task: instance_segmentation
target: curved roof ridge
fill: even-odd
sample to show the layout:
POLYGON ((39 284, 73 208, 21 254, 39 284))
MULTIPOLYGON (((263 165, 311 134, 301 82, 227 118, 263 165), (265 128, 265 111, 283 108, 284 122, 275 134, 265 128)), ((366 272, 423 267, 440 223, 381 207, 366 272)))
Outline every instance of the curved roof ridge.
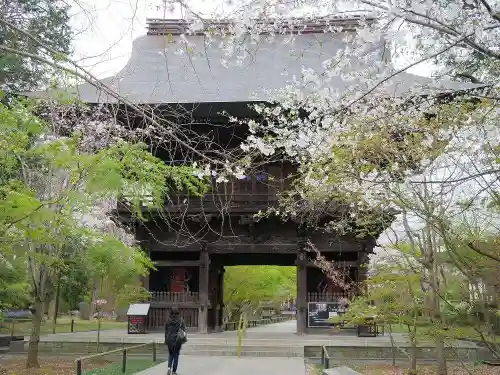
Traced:
MULTIPOLYGON (((277 18, 255 19, 251 20, 251 26, 246 26, 253 29, 260 34, 276 33, 280 34, 285 33, 316 33, 333 32, 354 30, 362 25, 363 22, 371 23, 375 21, 375 16, 371 14, 351 14, 347 15, 335 15, 316 19, 303 17, 287 18, 277 18)), ((204 34, 210 31, 218 31, 226 33, 232 33, 237 24, 235 20, 231 19, 209 19, 190 21, 183 19, 171 19, 149 18, 145 21, 148 25, 147 35, 169 35, 192 34, 199 35, 204 34), (198 24, 196 29, 191 28, 194 24, 198 24)))

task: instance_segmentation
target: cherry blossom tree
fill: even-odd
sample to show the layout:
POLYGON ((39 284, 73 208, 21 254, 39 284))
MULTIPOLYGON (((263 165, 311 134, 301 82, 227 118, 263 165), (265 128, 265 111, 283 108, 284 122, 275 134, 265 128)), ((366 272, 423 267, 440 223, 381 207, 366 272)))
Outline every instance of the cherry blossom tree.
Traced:
MULTIPOLYGON (((301 76, 292 78, 285 88, 273 92, 274 102, 254 107, 262 120, 232 119, 248 125, 251 134, 241 148, 247 152, 257 152, 270 161, 277 154, 300 164, 298 177, 290 192, 282 197, 281 205, 272 212, 285 216, 301 217, 306 222, 315 224, 327 214, 334 219, 327 223, 326 229, 337 234, 356 231, 361 235, 372 235, 381 227, 387 227, 395 217, 391 215, 402 211, 403 241, 414 238, 416 232, 403 216, 414 215, 421 224, 419 249, 426 249, 423 255, 428 277, 426 291, 432 297, 433 317, 440 316, 439 281, 434 262, 439 240, 452 249, 450 239, 457 234, 448 220, 464 211, 464 207, 480 206, 483 201, 496 202, 500 135, 498 131, 498 70, 500 66, 500 4, 496 1, 390 1, 364 0, 349 2, 315 0, 294 2, 269 1, 233 3, 228 23, 206 30, 208 45, 214 35, 222 36, 226 57, 221 63, 240 65, 242 60, 252 58, 243 47, 247 42, 258 43, 262 36, 288 35, 286 42, 293 46, 294 36, 312 27, 339 33, 346 43, 317 69, 303 65, 301 76), (411 69, 424 63, 433 68, 434 76, 428 79, 408 75, 411 69), (345 32, 343 21, 355 19, 355 31, 345 32), (391 51, 391 59, 380 60, 380 46, 391 51)), ((215 17, 199 14, 190 2, 173 0, 171 4, 179 4, 189 12, 191 32, 199 32, 215 17)), ((442 337, 436 342, 440 350, 438 374, 446 374, 442 337)))

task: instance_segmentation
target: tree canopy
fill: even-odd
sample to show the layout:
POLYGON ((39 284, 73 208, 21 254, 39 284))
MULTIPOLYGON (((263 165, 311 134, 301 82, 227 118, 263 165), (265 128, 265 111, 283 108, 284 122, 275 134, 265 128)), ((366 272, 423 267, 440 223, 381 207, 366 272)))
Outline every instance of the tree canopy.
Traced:
POLYGON ((273 304, 277 306, 281 303, 295 297, 296 291, 296 267, 264 266, 234 266, 226 268, 224 283, 224 302, 227 307, 232 318, 237 319, 238 313, 243 311, 247 308, 254 309, 261 307, 263 303, 273 304))
POLYGON ((129 201, 131 213, 140 220, 145 203, 149 208, 162 209, 170 188, 182 188, 187 184, 190 192, 203 191, 204 183, 188 174, 186 167, 179 168, 168 166, 149 152, 143 143, 132 143, 119 139, 86 153, 82 144, 85 135, 78 131, 65 136, 58 135, 58 121, 50 123, 35 115, 36 107, 27 102, 11 101, 8 105, 0 104, 0 195, 0 242, 2 253, 2 283, 12 282, 12 286, 5 292, 12 294, 23 282, 28 284, 35 311, 27 366, 37 366, 37 345, 44 304, 52 298, 54 285, 78 272, 83 279, 93 280, 102 287, 104 280, 118 294, 119 290, 133 285, 138 276, 146 275, 152 264, 148 257, 134 244, 133 236, 127 235, 126 231, 109 219, 117 198, 122 197, 129 201), (17 271, 22 263, 29 270, 24 280, 17 271))
MULTIPOLYGON (((54 56, 41 45, 31 40, 14 28, 18 28, 35 36, 42 42, 62 55, 70 55, 73 32, 69 24, 69 3, 57 0, 3 0, 0 4, 0 43, 4 46, 36 56, 50 56, 56 60, 59 56, 54 56)), ((0 56, 0 90, 16 93, 42 88, 55 81, 59 72, 35 59, 4 51, 0 56)))

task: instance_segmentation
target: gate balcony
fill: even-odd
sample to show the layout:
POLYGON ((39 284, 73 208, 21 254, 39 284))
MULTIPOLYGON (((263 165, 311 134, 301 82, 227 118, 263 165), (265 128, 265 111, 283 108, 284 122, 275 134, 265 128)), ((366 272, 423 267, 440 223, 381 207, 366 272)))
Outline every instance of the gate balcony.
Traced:
MULTIPOLYGON (((154 291, 150 291, 151 298, 149 302, 150 302, 152 306, 159 307, 171 307, 175 305, 179 307, 198 307, 200 300, 198 292, 176 292, 154 291)), ((209 294, 208 298, 211 302, 211 294, 209 294)))
MULTIPOLYGON (((253 214, 261 210, 265 210, 276 205, 279 199, 277 195, 273 194, 246 193, 238 194, 214 194, 210 193, 202 197, 196 197, 184 195, 175 195, 165 199, 165 210, 170 213, 217 213, 222 211, 253 214)), ((130 211, 125 202, 121 201, 118 204, 118 212, 125 213, 130 211)), ((144 211, 148 211, 148 207, 144 206, 144 211)))

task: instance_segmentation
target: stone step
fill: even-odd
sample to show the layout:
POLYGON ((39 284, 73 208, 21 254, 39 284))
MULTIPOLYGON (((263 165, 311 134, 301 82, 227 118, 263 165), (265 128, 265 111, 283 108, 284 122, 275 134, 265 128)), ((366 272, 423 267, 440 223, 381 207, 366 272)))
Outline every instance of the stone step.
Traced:
POLYGON ((10 346, 0 346, 0 354, 8 353, 10 350, 10 346))
MULTIPOLYGON (((240 355, 243 357, 269 357, 292 358, 303 358, 303 352, 291 351, 286 351, 278 350, 280 351, 268 350, 248 350, 242 350, 240 355)), ((238 354, 236 350, 198 350, 194 351, 186 350, 181 353, 185 355, 204 356, 237 356, 238 354)))
MULTIPOLYGON (((301 346, 291 346, 269 345, 250 345, 246 343, 240 347, 244 350, 269 350, 286 352, 291 351, 303 352, 305 347, 301 346)), ((195 345, 191 345, 185 344, 182 349, 183 351, 190 350, 225 350, 234 348, 236 350, 239 345, 225 345, 221 344, 215 345, 201 345, 199 344, 195 345)))
MULTIPOLYGON (((272 345, 250 345, 244 344, 241 349, 241 356, 270 357, 304 357, 304 347, 296 345, 294 346, 272 345)), ((68 342, 64 343, 53 343, 41 342, 39 345, 39 352, 46 354, 76 354, 82 356, 95 353, 96 349, 96 344, 68 342)), ((196 344, 191 343, 184 346, 182 352, 183 354, 196 355, 206 355, 213 356, 217 355, 224 356, 236 356, 238 349, 237 344, 231 344, 225 345, 220 343, 216 345, 196 344)), ((135 349, 129 352, 130 355, 149 355, 151 352, 151 347, 135 349)), ((117 343, 111 344, 107 344, 103 343, 100 347, 102 352, 121 348, 123 346, 117 343)), ((164 345, 157 345, 157 352, 159 356, 168 351, 164 345)), ((18 350, 13 352, 19 352, 18 350)))
MULTIPOLYGON (((241 356, 254 356, 261 357, 265 356, 270 357, 304 357, 304 351, 303 347, 291 347, 269 346, 252 346, 246 345, 241 347, 241 356)), ((182 351, 186 354, 199 355, 213 355, 232 356, 236 356, 238 352, 237 346, 208 345, 204 346, 194 346, 190 347, 186 346, 182 351)))

